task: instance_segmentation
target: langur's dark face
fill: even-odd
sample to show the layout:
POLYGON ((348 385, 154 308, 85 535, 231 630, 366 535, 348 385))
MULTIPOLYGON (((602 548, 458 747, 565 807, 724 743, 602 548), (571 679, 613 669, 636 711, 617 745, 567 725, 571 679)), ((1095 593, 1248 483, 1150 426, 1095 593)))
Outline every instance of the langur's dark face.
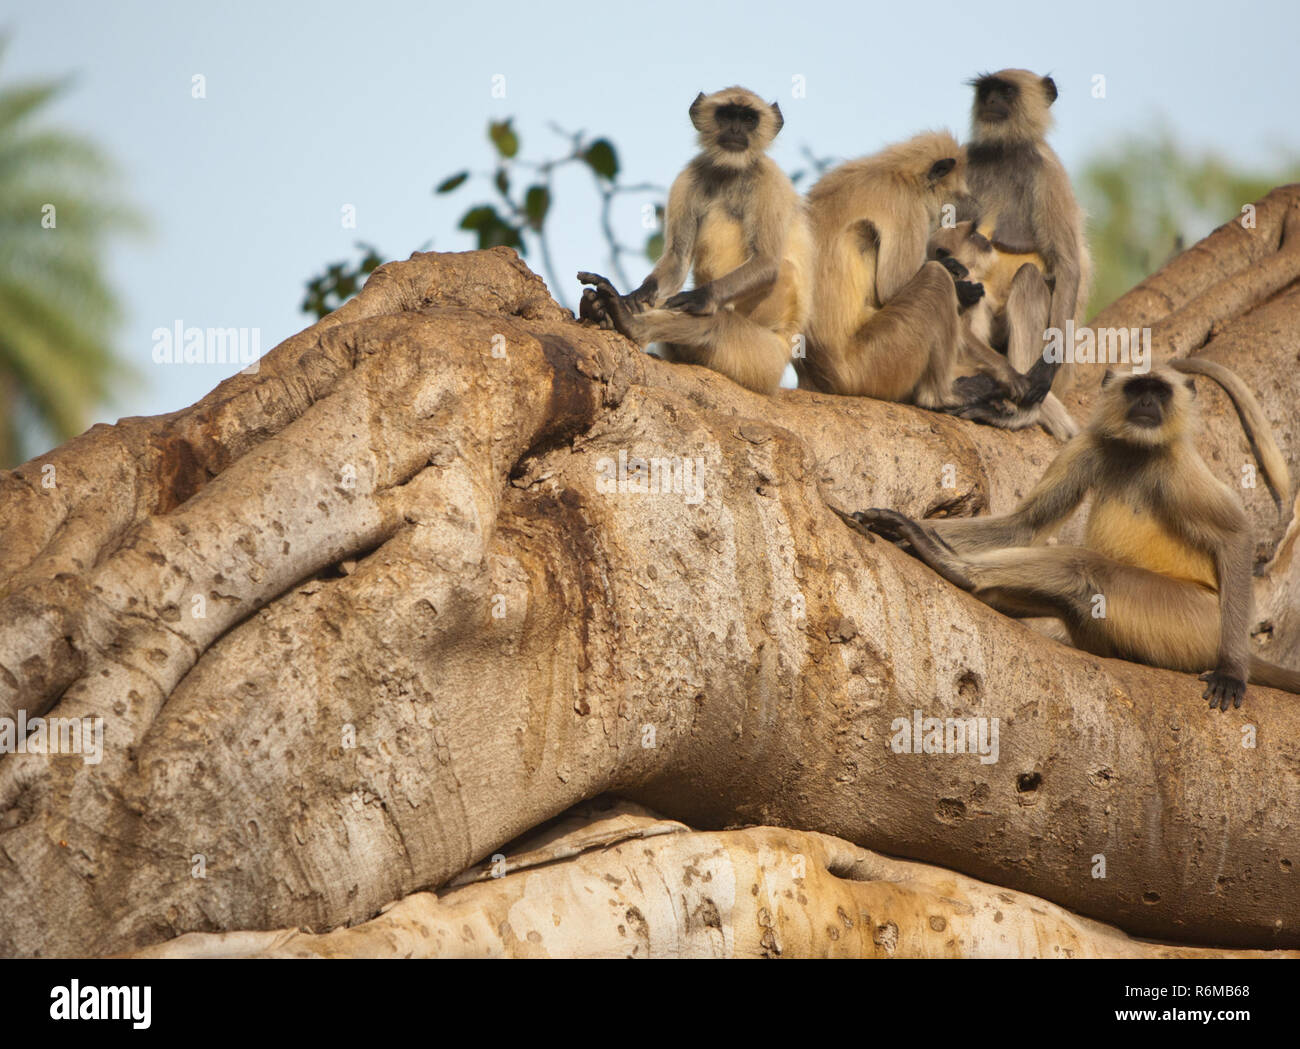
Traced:
POLYGON ((976 99, 976 116, 980 122, 988 124, 999 124, 1010 118, 1018 98, 1019 90, 1018 85, 991 75, 981 79, 975 83, 976 99))
POLYGON ((750 106, 730 103, 716 107, 714 114, 714 121, 717 129, 716 138, 718 145, 723 149, 730 152, 745 152, 749 147, 750 139, 759 126, 759 113, 750 106))
POLYGON ((1161 378, 1150 376, 1141 376, 1128 379, 1122 389, 1127 402, 1126 421, 1131 424, 1144 429, 1160 428, 1165 419, 1173 392, 1172 386, 1161 378))

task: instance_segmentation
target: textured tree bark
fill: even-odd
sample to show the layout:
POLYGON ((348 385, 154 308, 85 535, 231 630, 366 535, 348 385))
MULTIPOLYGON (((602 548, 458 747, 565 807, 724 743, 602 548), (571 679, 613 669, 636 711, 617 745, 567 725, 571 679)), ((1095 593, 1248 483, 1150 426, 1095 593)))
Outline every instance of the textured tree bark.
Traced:
POLYGON ((772 828, 699 833, 626 803, 608 806, 586 803, 491 864, 457 879, 447 892, 412 894, 363 924, 316 935, 293 929, 188 934, 132 953, 135 957, 174 958, 232 957, 619 958, 851 957, 856 958, 1300 958, 1298 951, 1227 951, 1144 943, 1100 923, 1080 918, 1053 904, 929 866, 887 858, 826 835, 772 828))
MULTIPOLYGON (((1253 687, 1242 712, 1209 716, 1194 678, 1075 653, 969 599, 894 548, 846 530, 825 504, 894 506, 918 516, 1004 510, 1028 489, 1059 447, 1043 433, 1001 433, 904 406, 791 392, 762 399, 709 372, 657 362, 615 335, 576 325, 511 251, 425 256, 380 267, 357 298, 181 413, 99 427, 0 479, 0 716, 102 717, 103 761, 28 753, 0 758, 0 954, 118 953, 189 932, 334 927, 372 919, 389 902, 436 887, 530 828, 597 794, 615 791, 706 830, 752 822, 829 835, 1039 896, 1150 938, 1260 949, 1300 945, 1296 842, 1300 797, 1300 710, 1291 696, 1253 687), (893 753, 893 722, 924 716, 1000 718, 1000 757, 893 753), (608 491, 619 456, 698 466, 678 492, 608 491)), ((1297 458, 1298 186, 1261 200, 1254 230, 1227 225, 1107 310, 1096 323, 1153 326, 1157 350, 1214 354, 1256 388, 1290 462, 1297 458)), ((1300 567, 1263 488, 1241 491, 1271 565, 1259 581, 1260 644, 1274 661, 1300 665, 1300 567)), ((1206 460, 1234 486, 1250 454, 1224 399, 1204 385, 1206 460)), ((1086 406, 1092 375, 1082 375, 1072 405, 1086 406)))

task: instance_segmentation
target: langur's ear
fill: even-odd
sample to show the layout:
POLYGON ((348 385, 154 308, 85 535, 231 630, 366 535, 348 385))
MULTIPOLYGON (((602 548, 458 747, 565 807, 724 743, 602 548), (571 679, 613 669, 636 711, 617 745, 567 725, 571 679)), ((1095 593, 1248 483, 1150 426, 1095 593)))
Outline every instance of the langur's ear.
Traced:
POLYGON ((1194 399, 1197 395, 1196 387, 1194 381, 1191 377, 1184 379, 1184 385, 1189 391, 1191 395, 1194 399))
POLYGON ((775 121, 773 136, 774 137, 783 129, 784 119, 778 103, 773 101, 770 108, 775 121))
POLYGON ((928 177, 931 182, 937 182, 953 170, 957 163, 956 158, 948 157, 936 161, 931 167, 928 173, 928 177))
POLYGON ((990 249, 992 246, 990 241, 982 234, 977 229, 973 227, 968 238, 971 244, 981 251, 990 249))
POLYGON ((689 114, 691 122, 697 131, 703 131, 704 129, 701 125, 701 121, 703 117, 703 107, 706 97, 703 92, 700 92, 692 103, 689 109, 689 114))
POLYGON ((1046 76, 1042 78, 1042 84, 1047 103, 1050 106, 1058 98, 1058 90, 1056 84, 1051 76, 1046 76))
POLYGON ((1103 376, 1101 384, 1102 388, 1106 387, 1114 380, 1115 376, 1114 370, 1110 368, 1107 368, 1103 376))

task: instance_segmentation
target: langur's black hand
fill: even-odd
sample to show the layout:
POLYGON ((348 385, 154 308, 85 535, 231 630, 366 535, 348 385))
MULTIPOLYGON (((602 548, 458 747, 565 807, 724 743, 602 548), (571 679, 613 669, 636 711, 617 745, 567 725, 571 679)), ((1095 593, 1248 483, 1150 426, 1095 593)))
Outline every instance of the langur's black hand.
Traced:
POLYGON ((640 311, 653 305, 658 289, 658 282, 652 275, 646 279, 640 287, 625 298, 634 310, 640 311))
POLYGON ((875 537, 866 526, 858 520, 856 515, 843 510, 831 504, 828 504, 831 510, 845 522, 848 526, 862 535, 870 542, 874 543, 875 537))
POLYGON ((695 315, 703 315, 710 314, 716 311, 716 305, 707 289, 702 287, 674 295, 665 302, 663 307, 695 315))
POLYGON ((1212 710, 1217 708, 1224 712, 1228 710, 1230 701, 1233 706, 1240 708, 1246 691, 1246 682, 1242 679, 1224 671, 1216 669, 1199 675, 1199 680, 1207 682, 1202 698, 1209 700, 1209 708, 1212 710))
POLYGON ((967 309, 981 300, 985 293, 984 285, 978 283, 959 279, 955 283, 959 305, 959 309, 967 309))
POLYGON ((906 538, 907 532, 913 525, 912 521, 904 515, 890 509, 871 508, 866 510, 858 511, 851 515, 852 519, 864 528, 892 542, 900 541, 906 538))
POLYGON ((937 259, 952 275, 955 281, 963 281, 969 274, 968 268, 945 250, 941 249, 937 254, 937 259))

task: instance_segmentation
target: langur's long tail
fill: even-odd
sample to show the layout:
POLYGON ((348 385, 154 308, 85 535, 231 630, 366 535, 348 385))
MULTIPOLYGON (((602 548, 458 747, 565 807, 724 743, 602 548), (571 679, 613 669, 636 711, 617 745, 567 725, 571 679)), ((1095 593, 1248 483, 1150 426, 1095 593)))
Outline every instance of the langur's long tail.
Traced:
POLYGON ((1249 673, 1249 682, 1300 695, 1300 671, 1292 670, 1269 663, 1252 655, 1249 673))
POLYGON ((1221 386, 1231 399, 1254 455, 1262 469, 1265 481, 1279 509, 1283 510, 1290 500, 1290 479, 1286 463, 1276 443, 1269 425, 1256 398, 1243 381, 1226 366, 1204 358, 1191 357, 1171 360, 1168 364, 1178 372, 1208 376, 1221 386))

